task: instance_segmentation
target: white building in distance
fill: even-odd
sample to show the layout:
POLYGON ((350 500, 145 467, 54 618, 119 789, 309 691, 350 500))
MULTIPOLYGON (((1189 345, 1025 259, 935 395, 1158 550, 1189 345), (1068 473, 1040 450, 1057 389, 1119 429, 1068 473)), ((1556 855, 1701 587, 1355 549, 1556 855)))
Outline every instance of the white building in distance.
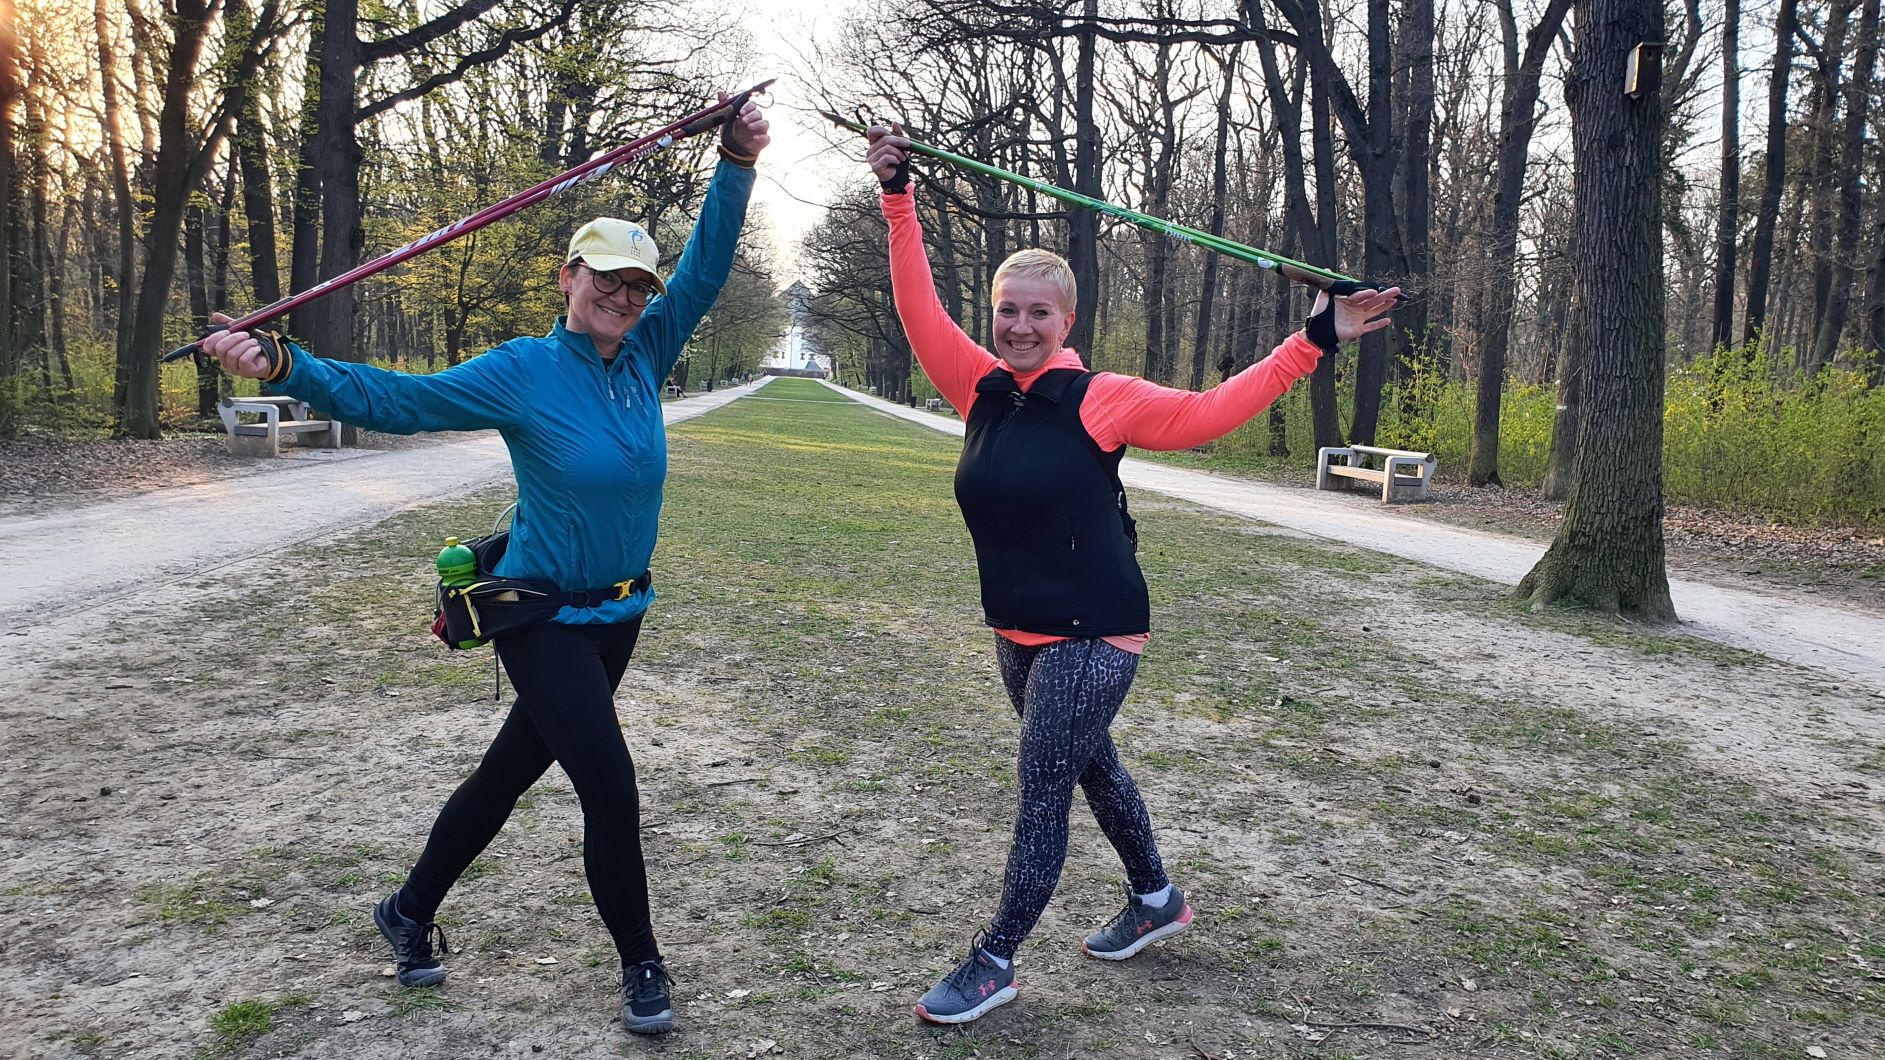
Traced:
POLYGON ((778 295, 787 308, 789 323, 777 346, 770 352, 761 365, 762 371, 776 372, 816 372, 828 378, 831 373, 831 364, 828 356, 810 350, 805 337, 805 319, 812 294, 802 281, 795 281, 778 295))

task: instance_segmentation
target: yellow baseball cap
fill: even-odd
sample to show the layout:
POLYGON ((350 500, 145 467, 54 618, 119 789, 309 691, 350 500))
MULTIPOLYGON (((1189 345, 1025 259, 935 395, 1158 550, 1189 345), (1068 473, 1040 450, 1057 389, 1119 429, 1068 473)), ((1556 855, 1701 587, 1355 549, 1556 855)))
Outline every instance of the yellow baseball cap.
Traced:
POLYGON ((665 284, 658 270, 659 252, 653 239, 641 226, 619 218, 601 217, 584 224, 572 237, 566 257, 566 264, 580 260, 599 272, 615 272, 624 268, 645 271, 660 294, 666 294, 665 284))

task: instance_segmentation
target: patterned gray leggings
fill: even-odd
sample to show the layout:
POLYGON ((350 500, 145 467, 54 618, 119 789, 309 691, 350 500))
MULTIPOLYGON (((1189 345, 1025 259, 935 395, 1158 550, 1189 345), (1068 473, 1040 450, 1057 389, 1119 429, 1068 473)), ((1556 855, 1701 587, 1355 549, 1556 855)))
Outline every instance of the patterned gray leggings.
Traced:
POLYGON ((1163 889, 1168 883, 1139 791, 1120 761, 1108 730, 1136 675, 1139 657, 1098 639, 1074 639, 1037 647, 1023 647, 997 635, 996 648, 1004 685, 1023 723, 1016 771, 1020 790, 1013 842, 1006 867, 1001 906, 983 944, 989 953, 1009 960, 1033 928, 1057 885, 1065 859, 1074 784, 1085 792, 1090 809, 1123 862, 1133 891, 1144 894, 1163 889))

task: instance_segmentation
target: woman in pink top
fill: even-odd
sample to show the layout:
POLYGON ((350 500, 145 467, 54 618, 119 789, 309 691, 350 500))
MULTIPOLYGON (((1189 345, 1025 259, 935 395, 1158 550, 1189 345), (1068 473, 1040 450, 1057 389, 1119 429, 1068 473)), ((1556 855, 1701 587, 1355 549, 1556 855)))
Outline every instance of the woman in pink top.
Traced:
POLYGON ((967 1023, 1016 996, 1013 957, 1053 893, 1064 862, 1073 789, 1077 783, 1127 871, 1125 908, 1086 938, 1082 950, 1097 959, 1122 960, 1190 925, 1193 910, 1165 874, 1143 803, 1108 734, 1150 634, 1146 585, 1135 558, 1136 534, 1117 471, 1126 447, 1180 450, 1220 437, 1264 410, 1340 342, 1386 326, 1399 290, 1365 291, 1342 299, 1320 294, 1305 329, 1290 336, 1270 356, 1206 393, 1173 390, 1139 378, 1088 371, 1076 352, 1062 345, 1074 324, 1075 282, 1066 261, 1044 250, 1021 250, 1002 263, 993 281, 995 355, 978 345, 946 314, 935 293, 907 171, 909 141, 895 128, 871 128, 868 163, 883 184, 894 295, 901 323, 926 374, 961 416, 968 428, 956 478, 956 494, 975 545, 986 621, 996 631, 996 652, 1006 690, 1023 723, 1016 771, 1021 795, 999 911, 963 961, 915 1004, 918 1017, 937 1023, 967 1023))

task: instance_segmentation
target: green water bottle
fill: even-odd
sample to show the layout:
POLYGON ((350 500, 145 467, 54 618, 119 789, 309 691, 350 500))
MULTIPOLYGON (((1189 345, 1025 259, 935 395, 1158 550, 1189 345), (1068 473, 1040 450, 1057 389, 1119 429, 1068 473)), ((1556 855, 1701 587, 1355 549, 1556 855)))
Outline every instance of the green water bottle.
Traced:
POLYGON ((459 543, 459 538, 448 536, 445 540, 445 547, 438 555, 436 565, 440 581, 451 588, 471 584, 477 577, 477 560, 471 549, 459 543))

